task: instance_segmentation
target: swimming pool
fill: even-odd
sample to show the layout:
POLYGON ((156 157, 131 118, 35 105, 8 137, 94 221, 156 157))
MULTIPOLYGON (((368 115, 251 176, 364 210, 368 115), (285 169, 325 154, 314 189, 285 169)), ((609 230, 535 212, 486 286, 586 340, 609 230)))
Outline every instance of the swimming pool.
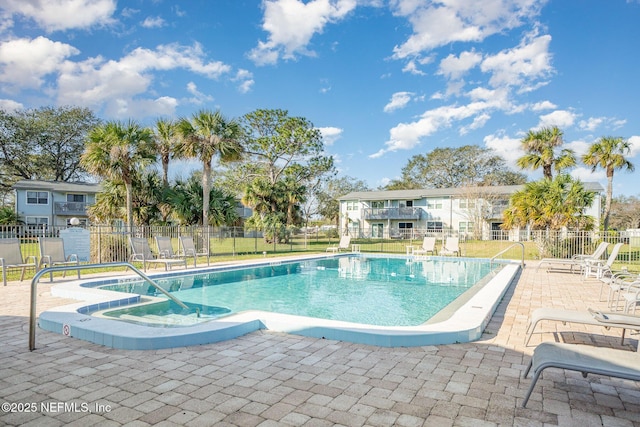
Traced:
MULTIPOLYGON (((155 281, 163 288, 190 307, 188 311, 168 300, 136 307, 105 311, 100 314, 110 318, 156 326, 184 326, 212 320, 227 315, 253 310, 380 326, 416 326, 426 322, 475 285, 484 283, 482 279, 503 266, 466 259, 446 261, 442 259, 415 260, 411 258, 352 256, 335 258, 272 264, 271 265, 179 276, 155 281)), ((157 297, 158 291, 144 281, 105 285, 102 289, 157 297)))
MULTIPOLYGON (((142 302, 148 297, 97 288, 106 285, 131 284, 138 280, 133 278, 113 278, 76 281, 52 287, 52 295, 83 300, 83 302, 46 311, 39 316, 39 324, 41 328, 112 347, 127 349, 157 349, 210 343, 230 339, 260 329, 265 329, 322 338, 391 347, 429 345, 472 341, 479 338, 499 302, 519 270, 519 264, 506 262, 501 269, 486 274, 480 284, 471 286, 463 299, 458 298, 429 321, 413 320, 403 325, 378 325, 339 319, 316 318, 305 315, 272 312, 256 309, 237 311, 218 302, 203 304, 222 311, 213 313, 214 320, 180 327, 155 327, 90 315, 98 310, 103 314, 120 307, 142 302)), ((404 267, 382 268, 387 278, 403 276, 403 286, 422 286, 426 273, 435 276, 437 260, 454 262, 440 265, 441 270, 451 272, 440 275, 440 287, 465 288, 457 278, 465 275, 478 260, 461 258, 449 259, 430 257, 431 264, 402 257, 390 257, 400 259, 404 267), (462 269, 453 269, 455 264, 466 266, 462 269)), ((356 287, 360 276, 366 275, 361 263, 346 255, 317 255, 298 258, 309 270, 311 276, 330 272, 337 275, 334 281, 345 280, 356 287), (335 270, 327 269, 327 265, 337 265, 335 270), (345 268, 348 261, 350 268, 345 268)), ((199 273, 242 271, 243 275, 256 268, 292 268, 290 263, 265 260, 246 266, 249 270, 226 266, 201 269, 199 273)), ((195 270, 155 274, 153 280, 169 283, 180 276, 191 275, 195 270)), ((189 278, 190 292, 202 292, 202 287, 194 287, 189 278)), ((386 309, 378 305, 369 311, 382 312, 386 309)), ((395 296, 394 305, 403 305, 399 300, 395 296)), ((364 258, 378 258, 375 256, 359 255, 364 258)), ((358 305, 352 301, 349 306, 358 305)))

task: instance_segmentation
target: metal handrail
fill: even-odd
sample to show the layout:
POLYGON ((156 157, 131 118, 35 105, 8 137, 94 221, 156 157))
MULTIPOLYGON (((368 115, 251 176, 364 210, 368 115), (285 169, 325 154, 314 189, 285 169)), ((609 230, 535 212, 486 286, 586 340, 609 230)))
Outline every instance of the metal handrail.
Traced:
POLYGON ((29 331, 29 350, 32 351, 35 349, 36 310, 37 296, 37 284, 39 280, 43 275, 56 271, 86 270, 87 269, 118 267, 126 267, 130 269, 143 279, 165 295, 171 300, 186 310, 190 308, 181 301, 161 287, 147 275, 128 262, 112 262, 114 263, 96 264, 90 264, 67 266, 59 266, 49 267, 41 270, 36 273, 33 278, 31 284, 30 318, 29 331))
POLYGON ((513 247, 517 245, 520 245, 522 250, 521 263, 521 267, 524 268, 525 266, 524 262, 525 248, 524 244, 521 242, 514 242, 514 243, 510 245, 506 248, 501 251, 490 259, 490 266, 491 266, 494 260, 499 256, 506 252, 513 247))

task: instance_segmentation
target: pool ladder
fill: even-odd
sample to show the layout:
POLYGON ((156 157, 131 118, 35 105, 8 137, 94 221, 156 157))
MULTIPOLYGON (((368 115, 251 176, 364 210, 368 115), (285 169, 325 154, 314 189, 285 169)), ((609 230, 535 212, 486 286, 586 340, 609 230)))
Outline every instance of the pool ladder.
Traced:
MULTIPOLYGON (((32 280, 31 285, 30 317, 29 330, 29 351, 35 350, 36 316, 37 290, 37 284, 39 280, 43 275, 57 271, 70 271, 77 270, 79 275, 80 270, 100 268, 121 267, 127 267, 155 288, 181 307, 188 310, 190 309, 187 305, 161 287, 147 275, 131 264, 127 262, 113 262, 113 263, 58 266, 48 267, 37 272, 32 280)), ((196 308, 196 315, 200 316, 199 310, 196 308)))
POLYGON ((490 260, 490 265, 491 267, 493 263, 496 258, 506 252, 513 247, 517 245, 521 246, 521 269, 525 267, 524 261, 525 247, 523 243, 521 242, 515 242, 499 252, 499 253, 493 256, 490 260))

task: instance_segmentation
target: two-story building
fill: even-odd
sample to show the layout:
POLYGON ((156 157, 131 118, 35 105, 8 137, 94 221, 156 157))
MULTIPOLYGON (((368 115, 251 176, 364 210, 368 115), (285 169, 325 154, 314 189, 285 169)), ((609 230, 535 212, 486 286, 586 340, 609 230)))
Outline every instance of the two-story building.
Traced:
MULTIPOLYGON (((524 188, 523 184, 512 186, 493 186, 465 188, 426 189, 353 192, 339 198, 340 206, 340 229, 353 236, 379 238, 418 238, 428 234, 439 235, 443 233, 486 240, 491 239, 515 239, 519 230, 504 231, 501 227, 503 220, 503 212, 508 207, 510 195, 524 188)), ((600 224, 601 208, 600 197, 595 197, 593 205, 588 208, 585 214, 594 217, 596 224, 600 224)), ((604 190, 600 184, 592 182, 584 183, 586 189, 601 194, 604 190)))
POLYGON ((59 227, 69 226, 71 218, 75 217, 79 219, 82 226, 88 223, 87 207, 95 203, 96 194, 101 191, 101 184, 78 182, 64 182, 33 180, 21 180, 12 185, 15 192, 15 209, 21 219, 28 227, 39 228, 51 226, 59 227))

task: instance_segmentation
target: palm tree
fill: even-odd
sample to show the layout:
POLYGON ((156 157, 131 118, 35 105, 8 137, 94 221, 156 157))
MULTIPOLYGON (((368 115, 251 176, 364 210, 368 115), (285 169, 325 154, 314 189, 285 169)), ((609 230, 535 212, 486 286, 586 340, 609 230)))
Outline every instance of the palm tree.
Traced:
POLYGON ((155 153, 152 133, 150 129, 143 127, 131 119, 127 124, 113 121, 96 127, 89 133, 86 147, 81 159, 82 165, 91 173, 110 180, 123 182, 126 190, 127 223, 129 230, 133 231, 133 182, 137 171, 152 163, 155 159, 155 153))
POLYGON ((602 137, 597 141, 591 145, 587 153, 581 157, 586 166, 591 166, 593 171, 600 167, 606 170, 607 181, 607 186, 605 206, 603 215, 604 219, 604 230, 608 230, 609 218, 613 194, 613 178, 615 169, 625 169, 630 172, 634 170, 634 165, 624 157, 629 154, 631 150, 629 142, 621 137, 602 137))
POLYGON ((590 219, 584 215, 584 210, 592 204, 594 197, 594 193, 585 189, 583 184, 566 174, 562 174, 553 179, 543 179, 525 184, 524 189, 511 195, 509 207, 504 211, 504 221, 501 228, 506 229, 529 226, 537 230, 549 229, 556 230, 569 226, 579 227, 588 225, 590 219))
POLYGON ((529 131, 526 137, 521 140, 522 146, 526 153, 524 156, 518 159, 517 164, 521 169, 537 169, 542 168, 544 177, 550 179, 553 177, 552 169, 554 168, 558 171, 577 165, 573 150, 563 148, 558 156, 556 156, 555 149, 563 144, 563 133, 557 126, 549 128, 543 128, 538 131, 529 131))
POLYGON ((175 149, 176 156, 186 158, 197 158, 203 165, 202 183, 203 201, 202 218, 204 227, 209 225, 209 210, 212 166, 212 159, 217 155, 222 162, 240 159, 243 150, 239 141, 241 134, 241 129, 236 120, 227 120, 219 111, 213 112, 202 110, 193 115, 190 121, 184 118, 179 120, 177 124, 177 134, 181 137, 175 149))
POLYGON ((168 171, 170 158, 176 143, 176 128, 174 120, 164 119, 158 119, 155 124, 155 128, 154 137, 157 151, 160 157, 163 172, 162 181, 165 188, 168 186, 168 171))

